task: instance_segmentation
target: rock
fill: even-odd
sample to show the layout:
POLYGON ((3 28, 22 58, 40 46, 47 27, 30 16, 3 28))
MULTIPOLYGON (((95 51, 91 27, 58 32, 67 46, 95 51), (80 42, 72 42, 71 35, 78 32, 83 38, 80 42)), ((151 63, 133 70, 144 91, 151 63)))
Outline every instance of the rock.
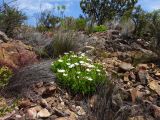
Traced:
POLYGON ((146 120, 144 116, 136 116, 134 117, 129 117, 128 120, 146 120))
POLYGON ((154 74, 159 77, 160 77, 160 71, 158 71, 154 74))
POLYGON ((135 81, 136 79, 136 77, 134 73, 132 72, 130 72, 129 77, 130 80, 135 81))
POLYGON ((124 71, 129 71, 135 68, 131 65, 131 64, 123 62, 123 64, 122 62, 119 66, 119 68, 124 71))
POLYGON ((138 69, 148 70, 147 69, 149 68, 147 64, 139 64, 137 65, 138 69))
POLYGON ((45 108, 48 107, 48 104, 46 100, 45 99, 41 99, 40 101, 40 105, 45 108))
POLYGON ((1 31, 0 32, 0 40, 2 40, 4 42, 8 42, 10 40, 7 36, 6 34, 1 31))
POLYGON ((160 94, 160 82, 155 80, 151 80, 153 81, 149 82, 149 88, 156 92, 159 96, 160 94))
POLYGON ((131 89, 130 94, 131 92, 132 103, 135 103, 137 98, 142 99, 145 93, 141 92, 136 88, 132 88, 134 89, 131 89))
POLYGON ((37 117, 40 118, 47 118, 51 116, 51 113, 45 108, 43 109, 42 110, 38 112, 37 117))
POLYGON ((17 114, 14 116, 18 119, 22 118, 22 116, 17 114))
POLYGON ((7 102, 6 102, 5 98, 0 97, 0 110, 1 108, 2 107, 7 106, 7 102))
POLYGON ((129 72, 126 72, 124 75, 124 80, 123 78, 124 82, 128 82, 129 80, 129 72))
POLYGON ((54 119, 57 120, 77 120, 78 116, 73 112, 69 111, 71 110, 67 110, 64 112, 70 115, 67 117, 61 117, 54 119))
POLYGON ((82 107, 80 106, 78 106, 76 107, 77 113, 80 117, 81 116, 85 115, 86 113, 82 107))
POLYGON ((152 105, 152 106, 154 113, 153 113, 155 118, 158 120, 159 118, 160 120, 160 107, 156 106, 157 105, 152 105))
POLYGON ((27 110, 27 117, 30 119, 36 119, 37 115, 37 112, 35 108, 31 108, 27 110))
POLYGON ((59 117, 64 117, 68 116, 68 114, 59 110, 55 108, 54 109, 55 114, 59 117))
POLYGON ((22 108, 26 108, 31 106, 32 104, 30 100, 28 99, 24 99, 19 102, 19 107, 22 108))
POLYGON ((42 96, 44 97, 48 97, 52 95, 52 93, 53 95, 57 87, 55 86, 50 86, 48 87, 47 87, 45 91, 44 91, 42 96))
POLYGON ((93 95, 90 100, 89 103, 91 108, 94 108, 95 105, 98 97, 97 95, 93 95))
POLYGON ((9 42, 0 44, 0 66, 5 65, 15 70, 16 69, 21 68, 19 67, 23 67, 29 64, 31 64, 38 61, 37 59, 37 55, 33 52, 31 47, 24 44, 20 41, 13 41, 9 42))
POLYGON ((138 72, 138 78, 140 81, 142 85, 146 85, 148 81, 149 75, 147 71, 145 70, 140 69, 138 72))

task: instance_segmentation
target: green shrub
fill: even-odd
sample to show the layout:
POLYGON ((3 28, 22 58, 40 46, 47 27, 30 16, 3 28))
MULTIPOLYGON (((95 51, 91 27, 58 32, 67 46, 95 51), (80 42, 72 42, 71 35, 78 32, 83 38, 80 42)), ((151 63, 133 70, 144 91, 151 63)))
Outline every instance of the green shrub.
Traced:
POLYGON ((93 27, 93 32, 103 32, 107 30, 107 27, 103 25, 99 25, 101 26, 97 26, 93 27))
POLYGON ((60 57, 60 59, 52 63, 51 68, 54 73, 56 73, 57 79, 58 77, 58 82, 63 86, 70 88, 70 90, 74 93, 79 93, 84 95, 86 94, 90 94, 96 91, 96 88, 104 83, 106 79, 106 74, 104 70, 103 69, 102 65, 97 63, 93 63, 92 60, 88 59, 83 53, 77 55, 72 52, 68 53, 67 53, 62 57, 60 57))
POLYGON ((86 26, 86 20, 84 19, 77 19, 76 22, 76 27, 75 25, 76 28, 75 29, 80 31, 84 31, 86 26))
POLYGON ((0 30, 4 32, 10 37, 14 37, 14 29, 22 25, 22 24, 27 18, 22 12, 15 8, 11 7, 5 3, 3 6, 3 9, 0 9, 0 30))
POLYGON ((76 37, 74 33, 73 32, 61 33, 63 32, 58 32, 53 39, 53 40, 50 44, 45 47, 45 54, 46 52, 48 56, 53 57, 59 57, 57 56, 62 55, 66 52, 73 51, 76 49, 76 37))
POLYGON ((2 87, 6 85, 7 83, 8 85, 8 81, 9 79, 12 75, 12 71, 7 67, 1 67, 0 70, 0 87, 2 87))

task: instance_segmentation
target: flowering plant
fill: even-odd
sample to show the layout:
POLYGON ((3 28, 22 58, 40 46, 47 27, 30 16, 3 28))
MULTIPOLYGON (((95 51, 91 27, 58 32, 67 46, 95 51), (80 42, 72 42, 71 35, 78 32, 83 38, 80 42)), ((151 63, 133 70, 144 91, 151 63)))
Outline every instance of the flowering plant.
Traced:
POLYGON ((54 73, 56 73, 56 77, 58 78, 58 82, 62 85, 66 87, 69 87, 72 92, 74 93, 89 94, 95 92, 97 87, 105 82, 106 78, 106 74, 104 70, 103 69, 102 65, 97 63, 93 63, 91 59, 87 58, 84 53, 74 54, 76 53, 70 52, 69 53, 65 53, 65 55, 56 61, 55 61, 51 64, 51 68, 54 73))

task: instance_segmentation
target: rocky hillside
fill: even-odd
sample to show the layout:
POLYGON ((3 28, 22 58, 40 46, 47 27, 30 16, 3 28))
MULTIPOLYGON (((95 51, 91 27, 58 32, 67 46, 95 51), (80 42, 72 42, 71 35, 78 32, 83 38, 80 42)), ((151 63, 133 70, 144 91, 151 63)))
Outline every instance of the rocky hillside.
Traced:
POLYGON ((112 120, 160 120, 160 68, 157 61, 159 60, 157 55, 149 49, 149 42, 145 42, 143 39, 123 38, 118 31, 112 30, 105 32, 100 32, 88 35, 84 34, 83 32, 79 32, 77 38, 78 46, 78 50, 86 53, 91 59, 102 63, 107 72, 110 83, 100 89, 94 94, 90 96, 75 95, 57 84, 55 75, 51 72, 50 67, 52 60, 38 59, 36 54, 31 46, 26 45, 22 42, 18 40, 11 40, 4 34, 0 33, 0 66, 5 65, 16 71, 10 79, 8 84, 5 88, 1 89, 0 110, 3 114, 0 119, 5 120, 17 120, 34 119, 39 120, 43 119, 50 120, 112 120))

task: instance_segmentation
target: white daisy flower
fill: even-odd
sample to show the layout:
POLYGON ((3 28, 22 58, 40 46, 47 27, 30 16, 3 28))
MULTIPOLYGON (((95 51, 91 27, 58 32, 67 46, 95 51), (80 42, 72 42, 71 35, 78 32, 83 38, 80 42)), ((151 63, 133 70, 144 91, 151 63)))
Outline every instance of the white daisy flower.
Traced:
POLYGON ((77 74, 80 74, 82 72, 77 72, 77 74))
POLYGON ((65 77, 69 75, 67 74, 63 74, 64 77, 65 75, 65 77))
POLYGON ((72 64, 70 63, 65 63, 69 66, 72 64))
POLYGON ((87 80, 92 81, 93 79, 89 77, 86 77, 87 80))
POLYGON ((76 58, 77 56, 78 55, 73 55, 70 57, 76 58))
POLYGON ((60 69, 56 70, 60 73, 64 73, 66 71, 62 69, 60 69))
POLYGON ((80 63, 75 63, 76 66, 80 65, 78 64, 80 63))
POLYGON ((91 62, 93 60, 90 59, 86 59, 91 62))
POLYGON ((72 64, 68 67, 71 68, 76 67, 74 66, 76 65, 72 64))
POLYGON ((93 65, 88 65, 89 68, 95 68, 95 66, 93 65))
POLYGON ((92 71, 90 69, 86 69, 87 73, 88 72, 92 71))
POLYGON ((82 64, 86 63, 83 61, 78 62, 81 64, 82 64))
POLYGON ((100 70, 98 69, 95 71, 100 72, 100 70))
POLYGON ((80 55, 84 57, 85 55, 85 53, 83 53, 80 55))
POLYGON ((68 61, 72 60, 70 59, 70 58, 66 60, 68 61))
POLYGON ((58 62, 63 62, 63 60, 59 59, 58 62))

